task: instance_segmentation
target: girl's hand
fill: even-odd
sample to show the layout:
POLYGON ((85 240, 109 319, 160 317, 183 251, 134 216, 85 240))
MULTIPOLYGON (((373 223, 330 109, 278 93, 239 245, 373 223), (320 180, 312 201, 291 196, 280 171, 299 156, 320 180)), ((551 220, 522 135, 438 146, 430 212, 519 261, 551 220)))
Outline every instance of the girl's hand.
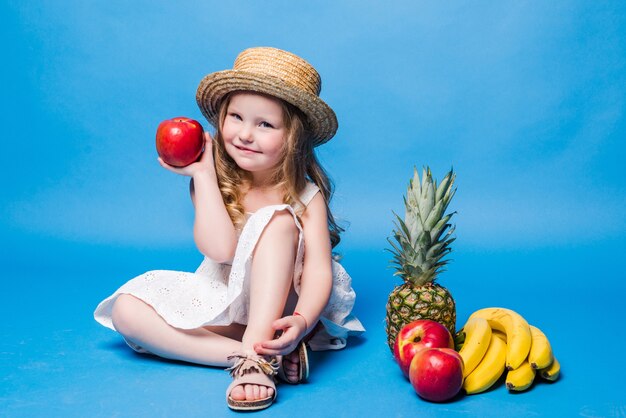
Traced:
POLYGON ((303 317, 295 315, 291 315, 279 319, 273 322, 272 328, 277 331, 281 329, 282 333, 279 338, 255 344, 254 349, 258 355, 285 355, 294 351, 301 339, 305 336, 306 330, 306 324, 303 317))
POLYGON ((204 149, 199 160, 185 167, 175 167, 165 163, 159 156, 158 160, 159 164, 164 168, 177 174, 192 177, 198 173, 203 172, 215 173, 212 148, 212 139, 209 133, 205 131, 204 136, 205 138, 204 149))

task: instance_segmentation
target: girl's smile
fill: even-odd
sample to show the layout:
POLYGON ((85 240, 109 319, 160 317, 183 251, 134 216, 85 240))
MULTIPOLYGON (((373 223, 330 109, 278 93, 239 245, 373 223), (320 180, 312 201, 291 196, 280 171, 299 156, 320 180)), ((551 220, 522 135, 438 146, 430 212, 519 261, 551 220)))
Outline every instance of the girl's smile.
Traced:
POLYGON ((260 151, 256 151, 242 146, 239 146, 235 145, 235 149, 236 148, 242 152, 247 155, 248 154, 260 153, 260 151))

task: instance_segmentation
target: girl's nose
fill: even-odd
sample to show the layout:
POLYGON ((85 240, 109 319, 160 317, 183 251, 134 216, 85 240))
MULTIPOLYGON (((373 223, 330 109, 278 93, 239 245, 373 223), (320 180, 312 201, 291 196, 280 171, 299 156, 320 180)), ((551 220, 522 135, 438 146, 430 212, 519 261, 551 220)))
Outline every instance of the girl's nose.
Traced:
POLYGON ((251 142, 252 140, 250 127, 246 126, 244 126, 240 129, 239 134, 239 139, 244 142, 251 142))

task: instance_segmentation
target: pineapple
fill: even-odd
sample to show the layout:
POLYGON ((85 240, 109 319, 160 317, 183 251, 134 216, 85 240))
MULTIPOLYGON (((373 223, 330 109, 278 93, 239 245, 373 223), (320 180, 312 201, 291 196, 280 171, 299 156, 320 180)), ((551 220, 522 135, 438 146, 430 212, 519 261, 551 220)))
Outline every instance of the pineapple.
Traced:
POLYGON ((414 176, 410 183, 404 200, 406 211, 404 221, 396 214, 396 228, 393 232, 394 241, 387 239, 393 248, 389 250, 394 256, 391 264, 397 269, 394 274, 402 277, 404 284, 397 286, 389 296, 387 305, 386 326, 389 347, 393 351, 396 336, 403 326, 416 319, 429 319, 442 323, 455 336, 456 310, 454 300, 448 290, 435 282, 438 275, 449 261, 445 257, 451 250, 450 245, 455 239, 452 235, 454 228, 449 222, 454 213, 444 214, 456 190, 453 186, 455 175, 451 169, 439 184, 433 179, 429 167, 424 167, 421 182, 418 173, 414 168, 414 176))

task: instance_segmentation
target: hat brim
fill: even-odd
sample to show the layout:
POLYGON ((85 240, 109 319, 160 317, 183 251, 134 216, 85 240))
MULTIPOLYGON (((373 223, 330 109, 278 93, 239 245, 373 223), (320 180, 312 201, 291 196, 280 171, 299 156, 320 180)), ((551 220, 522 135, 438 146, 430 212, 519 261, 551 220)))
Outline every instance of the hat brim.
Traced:
POLYGON ((266 94, 282 99, 299 108, 307 117, 315 146, 325 143, 334 136, 338 127, 337 119, 333 110, 322 100, 318 96, 306 92, 301 89, 290 86, 279 78, 237 70, 226 70, 209 74, 202 79, 197 90, 196 99, 202 113, 213 126, 217 127, 219 106, 221 101, 226 94, 235 91, 249 91, 266 94))

